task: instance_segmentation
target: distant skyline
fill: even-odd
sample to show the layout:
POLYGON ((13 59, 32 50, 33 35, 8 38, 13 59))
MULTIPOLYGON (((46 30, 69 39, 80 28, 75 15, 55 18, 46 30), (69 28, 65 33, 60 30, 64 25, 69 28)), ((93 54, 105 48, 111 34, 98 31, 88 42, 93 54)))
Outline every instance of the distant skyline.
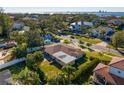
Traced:
POLYGON ((69 12, 67 11, 72 12, 98 12, 99 10, 103 11, 112 12, 124 12, 124 7, 4 7, 4 11, 7 13, 37 13, 52 12, 69 12))

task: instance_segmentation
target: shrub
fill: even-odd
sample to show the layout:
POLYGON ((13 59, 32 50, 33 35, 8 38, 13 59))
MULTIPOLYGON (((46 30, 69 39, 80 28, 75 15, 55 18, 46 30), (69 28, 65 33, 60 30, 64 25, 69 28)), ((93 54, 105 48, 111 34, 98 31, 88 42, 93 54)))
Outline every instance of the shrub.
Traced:
POLYGON ((65 44, 70 44, 72 42, 66 39, 64 41, 65 44))
POLYGON ((91 46, 93 44, 89 43, 86 43, 87 46, 91 46))
POLYGON ((81 45, 80 46, 82 49, 87 48, 85 46, 81 45))
POLYGON ((84 43, 81 39, 79 42, 80 44, 84 44, 84 43))
POLYGON ((72 36, 70 37, 73 39, 76 37, 72 36))

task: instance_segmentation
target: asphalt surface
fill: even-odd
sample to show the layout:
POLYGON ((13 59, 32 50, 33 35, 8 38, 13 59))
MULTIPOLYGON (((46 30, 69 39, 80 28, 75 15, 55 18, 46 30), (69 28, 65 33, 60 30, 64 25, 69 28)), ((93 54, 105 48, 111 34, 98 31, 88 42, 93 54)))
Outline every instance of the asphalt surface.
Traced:
POLYGON ((104 46, 97 45, 94 45, 90 46, 90 49, 101 52, 106 52, 114 54, 121 55, 121 53, 120 53, 116 50, 109 48, 104 47, 104 46))

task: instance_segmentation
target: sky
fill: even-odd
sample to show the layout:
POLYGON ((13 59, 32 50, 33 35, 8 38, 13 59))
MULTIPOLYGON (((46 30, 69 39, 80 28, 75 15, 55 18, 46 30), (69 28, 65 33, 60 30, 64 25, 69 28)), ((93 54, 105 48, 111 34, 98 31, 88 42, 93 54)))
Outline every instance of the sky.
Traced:
POLYGON ((124 7, 4 7, 4 11, 8 13, 36 13, 51 12, 68 12, 66 11, 75 12, 98 12, 100 10, 110 12, 124 12, 124 7))

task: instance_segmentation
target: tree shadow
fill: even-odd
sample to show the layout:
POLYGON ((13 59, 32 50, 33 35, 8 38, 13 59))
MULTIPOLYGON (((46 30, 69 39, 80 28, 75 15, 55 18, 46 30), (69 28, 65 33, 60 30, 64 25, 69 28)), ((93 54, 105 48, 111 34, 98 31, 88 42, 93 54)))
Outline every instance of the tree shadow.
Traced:
POLYGON ((55 66, 60 69, 63 67, 60 65, 60 64, 55 61, 54 61, 50 64, 55 66))
POLYGON ((123 57, 124 55, 124 51, 122 51, 118 49, 117 50, 123 57))
POLYGON ((84 63, 89 59, 85 56, 86 57, 82 57, 76 60, 74 65, 73 66, 77 68, 79 68, 77 67, 84 63))

